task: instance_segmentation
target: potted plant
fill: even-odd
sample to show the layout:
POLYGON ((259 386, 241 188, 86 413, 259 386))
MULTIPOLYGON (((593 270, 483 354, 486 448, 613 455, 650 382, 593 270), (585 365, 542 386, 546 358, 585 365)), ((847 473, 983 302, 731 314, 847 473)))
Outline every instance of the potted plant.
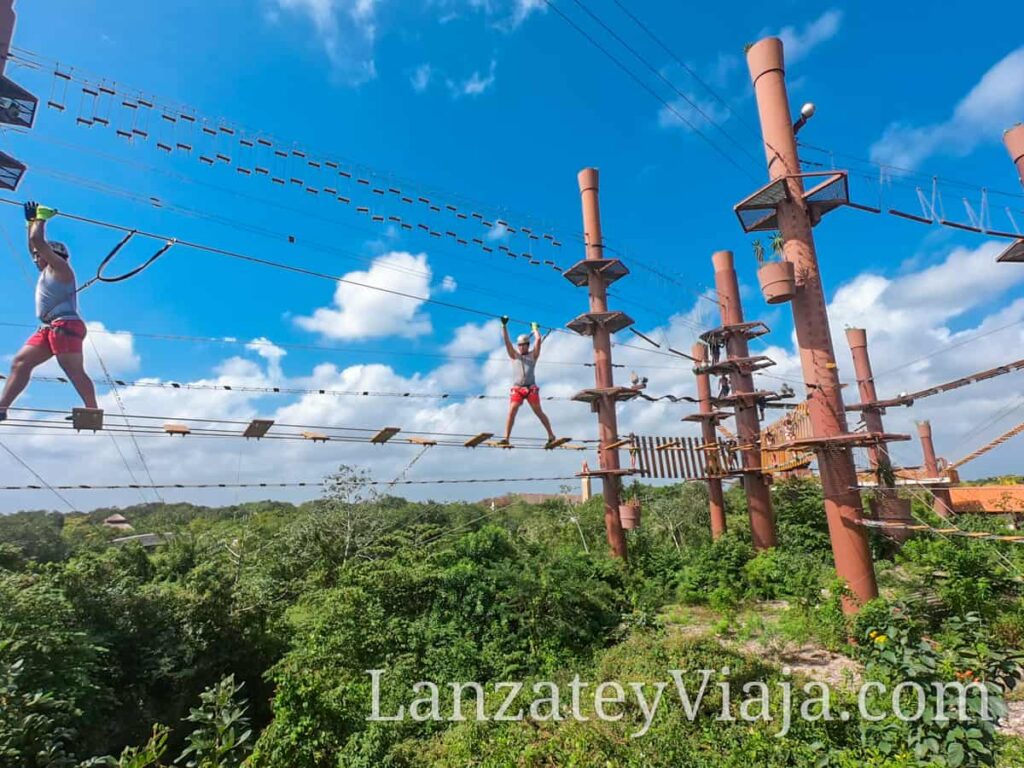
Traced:
POLYGON ((619 507, 621 525, 624 530, 633 530, 640 527, 641 507, 639 498, 634 497, 619 507))
POLYGON ((758 278, 765 301, 770 304, 782 303, 792 300, 795 295, 795 272, 793 263, 782 259, 784 240, 781 233, 777 232, 772 236, 771 247, 776 260, 766 260, 764 248, 760 240, 754 242, 753 249, 759 265, 758 272, 758 278))

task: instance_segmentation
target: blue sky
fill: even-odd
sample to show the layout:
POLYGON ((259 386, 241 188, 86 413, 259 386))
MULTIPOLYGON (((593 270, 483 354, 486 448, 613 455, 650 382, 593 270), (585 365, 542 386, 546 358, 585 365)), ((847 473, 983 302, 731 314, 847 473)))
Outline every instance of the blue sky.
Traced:
MULTIPOLYGON (((683 349, 718 319, 712 302, 698 297, 712 282, 711 251, 735 249, 750 316, 769 321, 776 376, 797 379, 787 309, 766 308, 753 286, 754 262, 731 208, 766 177, 742 45, 768 33, 786 40, 791 102, 814 101, 819 110, 800 138, 838 154, 804 151, 803 160, 845 167, 853 156, 852 196, 871 205, 878 203, 875 160, 911 168, 922 177, 894 173, 886 202, 914 210, 914 186, 934 174, 1018 194, 990 197, 993 228, 1010 229, 1004 205, 1024 224, 1024 201, 999 136, 1024 114, 1024 58, 1010 2, 953 18, 924 3, 696 5, 625 1, 716 94, 715 98, 640 31, 611 0, 584 1, 718 124, 678 102, 678 108, 740 168, 682 124, 540 0, 253 0, 83 4, 69 1, 17 3, 16 45, 76 70, 140 89, 160 103, 178 105, 374 173, 405 192, 555 234, 564 247, 535 243, 537 256, 567 266, 582 256, 576 171, 599 166, 605 237, 635 269, 612 298, 644 329, 683 349)), ((152 113, 149 140, 128 144, 113 132, 131 113, 114 102, 110 128, 76 126, 82 94, 55 82, 51 69, 11 67, 7 73, 41 97, 65 101, 64 113, 43 107, 30 135, 4 134, 3 149, 31 166, 16 198, 38 198, 61 209, 337 274, 372 269, 366 278, 399 290, 558 327, 585 309, 586 296, 548 268, 374 223, 354 210, 358 199, 482 239, 486 229, 385 196, 383 204, 349 180, 351 205, 235 172, 247 151, 222 134, 217 147, 233 160, 207 168, 193 153, 164 153, 154 146, 168 126, 152 113)), ((508 385, 495 325, 478 316, 350 288, 339 293, 327 282, 174 248, 151 269, 125 284, 93 286, 83 297, 83 311, 111 371, 124 378, 502 394, 508 385), (161 341, 143 336, 154 332, 337 347, 340 351, 161 341)), ((1019 270, 990 263, 1001 248, 988 237, 841 209, 815 231, 838 339, 845 321, 868 327, 883 395, 1015 360, 1024 312, 1019 270), (959 339, 1011 324, 1004 330, 886 377, 883 372, 959 339)), ((504 407, 501 401, 428 403, 193 394, 150 389, 122 392, 129 413, 244 419, 259 415, 316 423, 463 432, 500 431, 504 407)), ((139 440, 157 480, 308 480, 340 461, 363 464, 384 480, 397 474, 414 454, 412 447, 366 450, 214 441, 169 445, 167 437, 139 440)), ((1014 424, 1015 386, 1010 378, 892 416, 892 427, 911 430, 913 417, 933 419, 939 451, 951 458, 1014 424)), ((128 473, 108 438, 12 437, 11 444, 49 480, 126 482, 128 473)), ((409 477, 572 474, 581 456, 477 452, 467 456, 435 448, 409 477)), ((619 349, 620 360, 652 377, 651 391, 684 394, 693 389, 690 371, 670 358, 619 349)), ((81 279, 87 278, 118 235, 57 220, 53 233, 69 243, 81 279)), ((574 0, 556 0, 555 4, 673 105, 680 97, 597 27, 574 0)), ((0 257, 0 280, 7 289, 0 322, 32 324, 31 293, 16 259, 0 257)), ((623 427, 650 434, 679 435, 681 406, 624 406, 623 427)), ((555 401, 548 408, 560 433, 591 439, 595 426, 585 406, 555 401)), ((542 365, 541 383, 551 394, 569 394, 587 383, 587 367, 542 365)), ((69 408, 72 392, 58 385, 38 383, 19 405, 69 408)), ((939 187, 948 217, 964 220, 963 195, 978 209, 978 190, 943 184, 939 187)), ((548 359, 579 363, 589 358, 585 342, 555 336, 548 359)), ((1019 470, 1012 447, 975 464, 976 473, 1019 470)), ((20 213, 11 207, 0 216, 22 259, 20 213)), ((28 329, 0 326, 0 349, 13 354, 28 329)), ((138 500, 124 493, 73 497, 82 506, 138 500)), ((22 493, 0 498, 1 510, 52 502, 22 493)), ((153 244, 133 243, 118 263, 129 264, 153 251, 153 244)), ((524 413, 516 433, 539 437, 539 426, 524 413)), ((2 466, 3 481, 28 481, 20 467, 2 466)), ((485 242, 529 248, 521 233, 485 242)), ((841 343, 837 360, 849 379, 849 352, 841 343)), ((222 502, 232 496, 183 494, 179 497, 222 502)), ((907 445, 901 461, 918 463, 916 444, 907 445)), ((129 462, 140 471, 133 447, 123 444, 129 462)), ((469 498, 498 489, 469 487, 469 498)))

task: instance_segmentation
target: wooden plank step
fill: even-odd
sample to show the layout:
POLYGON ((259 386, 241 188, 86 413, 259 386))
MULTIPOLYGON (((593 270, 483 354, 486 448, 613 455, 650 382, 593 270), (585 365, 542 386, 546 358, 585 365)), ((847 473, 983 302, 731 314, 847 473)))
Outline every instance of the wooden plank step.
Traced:
POLYGON ((97 431, 103 429, 103 421, 104 411, 101 409, 85 408, 72 408, 72 424, 74 428, 79 431, 84 429, 88 430, 97 431))
POLYGON ((552 441, 547 442, 544 447, 547 450, 549 450, 557 448, 571 442, 572 438, 570 437, 564 437, 562 438, 558 438, 552 441))
POLYGON ((165 432, 171 435, 179 435, 184 436, 188 435, 192 432, 189 427, 185 425, 176 423, 169 423, 164 423, 163 427, 165 432))
POLYGON ((369 441, 373 444, 381 444, 385 443, 401 431, 400 428, 390 427, 386 427, 377 432, 369 441))
POLYGON ((253 419, 243 432, 243 436, 247 438, 254 438, 258 439, 264 437, 275 422, 273 420, 253 419))
POLYGON ((620 448, 629 445, 633 445, 633 438, 624 438, 604 446, 604 449, 608 450, 612 450, 620 448))
POLYGON ((302 433, 302 439, 309 440, 315 442, 322 442, 326 443, 329 439, 327 435, 317 432, 311 432, 307 431, 302 433))
POLYGON ((438 441, 425 438, 417 437, 412 437, 407 439, 408 443, 424 446, 436 446, 438 441))
POLYGON ((474 448, 487 441, 495 435, 492 433, 482 432, 464 442, 464 446, 470 448, 474 448))

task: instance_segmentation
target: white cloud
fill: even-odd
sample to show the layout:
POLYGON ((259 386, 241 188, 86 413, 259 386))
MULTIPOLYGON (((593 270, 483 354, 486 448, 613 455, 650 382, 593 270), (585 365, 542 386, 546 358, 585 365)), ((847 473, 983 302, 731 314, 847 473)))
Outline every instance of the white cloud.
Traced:
POLYGON ((276 345, 265 337, 259 337, 254 339, 245 346, 247 350, 256 352, 260 356, 268 361, 268 372, 271 379, 278 380, 283 378, 281 366, 281 359, 287 354, 286 350, 276 345))
POLYGON ((337 74, 352 85, 359 85, 375 78, 374 46, 376 38, 376 8, 380 0, 274 0, 281 10, 304 15, 312 22, 322 45, 337 74))
POLYGON ((546 12, 547 8, 543 0, 515 0, 515 4, 511 15, 508 21, 508 26, 513 30, 517 28, 522 24, 536 11, 546 12))
POLYGON ((486 76, 481 75, 479 71, 474 71, 470 77, 458 82, 449 79, 446 84, 453 96, 457 98, 467 96, 473 97, 481 95, 490 89, 496 81, 496 60, 492 59, 486 76))
POLYGON ((510 33, 515 31, 536 12, 546 12, 547 8, 545 0, 432 0, 443 10, 448 11, 440 18, 442 24, 458 16, 458 9, 467 4, 471 10, 482 12, 489 20, 493 20, 493 26, 500 31, 510 33))
POLYGON ((486 237, 488 241, 493 242, 507 239, 510 233, 510 232, 507 226, 501 223, 495 223, 488 231, 486 237))
POLYGON ((431 273, 426 254, 413 254, 396 251, 377 257, 367 271, 358 271, 346 274, 343 278, 360 285, 339 282, 335 291, 333 307, 317 308, 310 317, 298 317, 294 320, 299 327, 333 339, 361 339, 388 336, 412 338, 429 333, 432 328, 430 319, 420 311, 424 302, 380 291, 369 290, 361 285, 371 285, 419 297, 429 297, 431 273))
POLYGON ((432 67, 429 63, 425 63, 418 66, 410 78, 410 83, 414 91, 421 93, 427 89, 431 81, 433 72, 432 67))
POLYGON ((466 324, 456 328, 453 340, 443 348, 446 354, 454 356, 461 356, 468 355, 477 356, 494 349, 501 343, 500 326, 498 320, 493 320, 480 324, 466 324))
POLYGON ((810 54, 812 50, 821 44, 834 38, 839 32, 843 16, 842 10, 830 9, 816 19, 806 24, 799 31, 794 25, 788 25, 782 28, 776 35, 782 40, 787 64, 794 63, 810 54))
POLYGON ((451 293, 457 290, 458 284, 455 278, 450 275, 446 275, 442 280, 440 287, 441 292, 451 293))
POLYGON ((932 155, 943 154, 965 157, 984 141, 998 141, 1003 130, 1019 120, 1024 111, 1024 45, 1007 55, 989 69, 964 97, 956 105, 950 118, 940 122, 919 126, 903 122, 892 122, 885 130, 882 136, 871 148, 871 159, 877 162, 913 170, 932 155))
POLYGON ((658 125, 662 128, 682 128, 686 130, 690 130, 687 122, 699 129, 706 129, 709 124, 708 118, 715 123, 721 124, 728 119, 730 113, 721 103, 705 99, 700 99, 688 93, 690 102, 680 97, 669 102, 670 107, 662 106, 658 113, 658 125))

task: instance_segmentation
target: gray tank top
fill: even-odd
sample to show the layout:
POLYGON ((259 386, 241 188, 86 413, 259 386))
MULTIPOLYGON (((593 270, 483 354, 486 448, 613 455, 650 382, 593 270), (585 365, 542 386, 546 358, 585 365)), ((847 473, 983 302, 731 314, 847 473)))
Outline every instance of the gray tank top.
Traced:
POLYGON ((78 312, 76 284, 74 280, 67 282, 59 280, 51 274, 50 270, 44 269, 40 274, 36 288, 35 299, 37 316, 42 323, 51 323, 57 320, 66 319, 80 319, 78 312))
POLYGON ((513 386, 521 387, 536 386, 535 373, 535 369, 536 361, 531 354, 522 354, 512 361, 513 365, 513 386))

